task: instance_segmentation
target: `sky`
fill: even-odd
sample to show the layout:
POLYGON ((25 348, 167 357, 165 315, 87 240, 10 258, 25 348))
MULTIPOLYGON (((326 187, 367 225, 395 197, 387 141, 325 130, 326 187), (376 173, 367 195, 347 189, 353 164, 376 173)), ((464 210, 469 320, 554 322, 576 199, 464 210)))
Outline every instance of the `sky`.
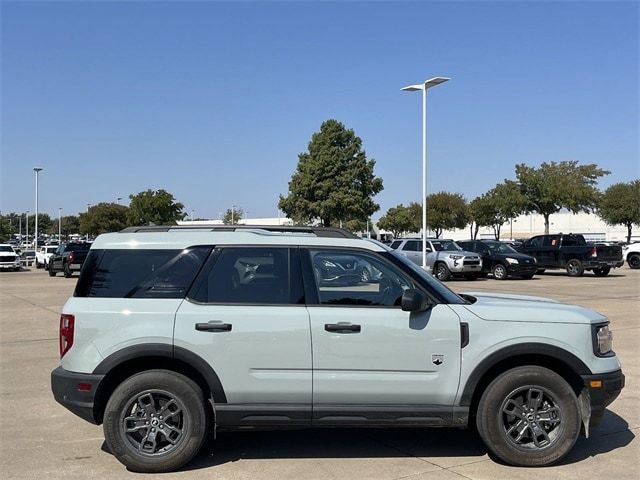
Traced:
POLYGON ((599 183, 601 187, 639 177, 639 2, 562 1, 558 2, 172 2, 1 2, 1 131, 0 211, 34 212, 34 166, 43 167, 39 180, 40 211, 53 215, 83 212, 88 204, 113 201, 147 189, 166 189, 199 218, 215 218, 232 205, 242 206, 250 217, 276 217, 278 195, 285 193, 299 156, 324 120, 335 117, 361 137, 368 157, 376 160, 375 173, 384 179, 384 190, 375 198, 382 208, 374 218, 396 205, 421 199, 421 101, 419 93, 402 92, 399 88, 437 75, 453 79, 429 91, 428 111, 428 191, 456 191, 470 200, 506 178, 514 178, 514 164, 569 160, 598 164, 613 172, 599 183))

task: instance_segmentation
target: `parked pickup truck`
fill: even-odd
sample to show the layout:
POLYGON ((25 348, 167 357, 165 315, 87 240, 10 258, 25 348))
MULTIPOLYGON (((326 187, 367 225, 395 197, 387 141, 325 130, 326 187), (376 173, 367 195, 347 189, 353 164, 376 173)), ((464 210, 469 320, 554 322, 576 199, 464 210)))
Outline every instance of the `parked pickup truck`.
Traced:
POLYGON ((35 256, 35 260, 36 268, 43 268, 48 269, 49 259, 55 252, 59 247, 58 245, 46 245, 39 248, 36 252, 35 256))
POLYGON ((592 271, 597 276, 607 276, 612 268, 620 267, 624 264, 621 247, 618 245, 588 244, 583 236, 578 234, 555 234, 535 236, 527 240, 518 250, 523 253, 534 256, 537 260, 540 273, 546 269, 566 269, 569 276, 576 277, 582 276, 585 271, 592 271))
POLYGON ((72 276, 74 271, 79 272, 85 260, 91 245, 90 243, 73 243, 61 244, 49 259, 49 276, 55 276, 59 272, 63 272, 65 277, 68 278, 72 276))
POLYGON ((640 268, 640 242, 635 242, 628 245, 624 245, 622 248, 623 255, 623 259, 626 259, 630 268, 636 269, 640 268))

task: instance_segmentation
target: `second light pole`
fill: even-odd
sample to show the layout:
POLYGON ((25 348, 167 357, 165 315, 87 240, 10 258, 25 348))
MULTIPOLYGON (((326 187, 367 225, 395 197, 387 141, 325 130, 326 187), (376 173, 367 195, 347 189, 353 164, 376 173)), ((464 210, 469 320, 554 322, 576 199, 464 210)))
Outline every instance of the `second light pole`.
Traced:
POLYGON ((422 139, 422 161, 423 165, 422 188, 422 267, 426 269, 426 232, 427 228, 426 223, 426 192, 427 158, 427 90, 451 79, 444 77, 434 77, 421 84, 411 85, 402 88, 403 91, 422 91, 422 139))
POLYGON ((34 249, 37 253, 38 246, 37 241, 38 243, 38 176, 39 172, 43 170, 42 168, 38 167, 34 167, 33 170, 35 173, 35 218, 34 249))

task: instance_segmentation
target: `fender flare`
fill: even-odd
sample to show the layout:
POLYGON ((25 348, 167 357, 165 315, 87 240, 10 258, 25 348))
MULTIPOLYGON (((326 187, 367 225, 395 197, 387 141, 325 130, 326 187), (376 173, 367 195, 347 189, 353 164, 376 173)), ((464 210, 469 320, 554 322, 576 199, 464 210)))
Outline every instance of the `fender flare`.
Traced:
POLYGON ((527 355, 545 356, 561 362, 569 367, 578 375, 590 375, 592 372, 585 363, 572 353, 557 346, 541 343, 531 342, 507 346, 492 353, 478 364, 467 378, 459 401, 459 405, 464 406, 470 406, 476 389, 481 380, 488 371, 498 363, 512 357, 527 355))
POLYGON ((153 357, 160 357, 179 360, 187 364, 196 371, 203 377, 211 391, 215 403, 227 403, 227 398, 219 378, 213 368, 201 357, 187 349, 169 344, 151 343, 130 346, 122 349, 110 355, 97 365, 92 373, 95 375, 106 375, 115 368, 124 363, 138 358, 153 357))

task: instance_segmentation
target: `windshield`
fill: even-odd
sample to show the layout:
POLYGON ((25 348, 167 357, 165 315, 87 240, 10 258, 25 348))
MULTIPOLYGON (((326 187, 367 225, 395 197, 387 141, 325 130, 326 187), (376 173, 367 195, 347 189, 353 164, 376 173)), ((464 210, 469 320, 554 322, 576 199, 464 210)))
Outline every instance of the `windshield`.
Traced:
POLYGON ((435 251, 459 251, 463 249, 452 240, 436 240, 431 242, 435 251))
POLYGON ((495 243, 492 242, 487 244, 490 249, 492 253, 503 253, 505 254, 518 253, 514 248, 507 244, 495 242, 495 243))
POLYGON ((8 246, 0 246, 0 252, 4 252, 15 253, 12 247, 8 246))
POLYGON ((401 262, 420 277, 427 285, 444 299, 446 303, 453 304, 467 304, 468 302, 459 296, 430 274, 420 267, 408 259, 400 253, 396 251, 391 251, 390 254, 401 262))

